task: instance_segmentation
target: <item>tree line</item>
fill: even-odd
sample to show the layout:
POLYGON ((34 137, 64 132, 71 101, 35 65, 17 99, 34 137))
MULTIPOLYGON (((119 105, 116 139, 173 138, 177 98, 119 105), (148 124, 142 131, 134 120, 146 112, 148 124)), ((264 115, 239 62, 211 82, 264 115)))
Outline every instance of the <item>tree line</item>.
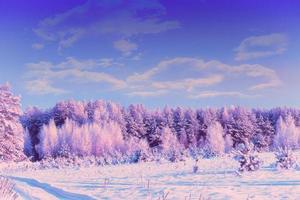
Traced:
POLYGON ((27 108, 23 113, 20 108, 20 98, 13 95, 8 85, 0 86, 0 157, 4 160, 25 158, 23 153, 34 160, 40 160, 48 157, 69 156, 89 156, 132 159, 137 160, 146 159, 155 155, 162 155, 171 160, 176 160, 188 151, 193 153, 200 152, 204 155, 219 155, 237 148, 243 144, 252 143, 256 151, 270 151, 277 147, 288 146, 292 148, 298 148, 300 143, 300 110, 295 108, 253 109, 237 106, 218 108, 202 108, 196 109, 180 107, 172 108, 167 106, 162 109, 148 109, 141 104, 125 107, 113 102, 100 100, 94 101, 77 101, 71 100, 58 102, 54 107, 47 109, 40 109, 36 107, 27 108))

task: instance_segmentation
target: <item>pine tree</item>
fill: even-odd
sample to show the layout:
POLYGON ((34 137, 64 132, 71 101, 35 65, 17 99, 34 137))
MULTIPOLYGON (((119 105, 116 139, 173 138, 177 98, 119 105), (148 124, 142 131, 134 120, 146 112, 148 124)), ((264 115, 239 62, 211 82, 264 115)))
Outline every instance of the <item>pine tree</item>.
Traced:
POLYGON ((251 139, 254 145, 254 148, 259 151, 266 150, 267 150, 272 146, 272 142, 275 134, 275 129, 272 125, 271 122, 268 117, 267 113, 257 112, 256 117, 256 123, 255 130, 254 134, 251 139))
POLYGON ((23 152, 24 139, 24 135, 22 126, 20 122, 21 109, 20 106, 20 97, 14 96, 10 90, 10 86, 7 84, 0 87, 0 160, 9 160, 18 161, 22 160, 26 157, 23 152))
POLYGON ((131 137, 135 137, 140 139, 145 138, 146 132, 144 126, 144 122, 145 108, 141 105, 130 105, 128 108, 128 109, 125 116, 126 128, 127 135, 126 138, 131 137))
POLYGON ((239 145, 240 144, 244 144, 249 142, 252 136, 255 129, 255 118, 250 110, 240 107, 236 107, 230 114, 229 120, 225 123, 225 127, 226 133, 231 135, 233 142, 233 146, 235 147, 239 145))
POLYGON ((197 147, 203 147, 205 144, 207 129, 207 127, 204 121, 204 111, 202 110, 197 110, 196 113, 196 118, 197 122, 198 130, 196 133, 196 135, 197 147))
POLYGON ((184 127, 184 113, 182 108, 180 107, 178 107, 173 113, 173 126, 176 132, 177 136, 177 137, 182 145, 186 148, 188 147, 188 142, 186 133, 184 127))
POLYGON ((161 138, 160 138, 162 126, 162 122, 158 113, 153 113, 147 112, 144 117, 144 129, 146 133, 146 137, 150 147, 154 147, 158 146, 161 142, 161 138))
POLYGON ((184 121, 184 127, 187 137, 188 145, 191 146, 195 147, 197 144, 196 136, 197 134, 198 128, 198 124, 196 119, 196 115, 194 111, 190 109, 189 109, 185 112, 184 121))

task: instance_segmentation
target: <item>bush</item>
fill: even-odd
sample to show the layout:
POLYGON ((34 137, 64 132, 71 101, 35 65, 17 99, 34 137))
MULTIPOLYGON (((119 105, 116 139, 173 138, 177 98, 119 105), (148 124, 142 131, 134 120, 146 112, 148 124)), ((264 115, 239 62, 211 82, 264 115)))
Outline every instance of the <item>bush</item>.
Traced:
POLYGON ((278 148, 277 152, 275 152, 276 159, 277 159, 276 163, 276 167, 280 169, 291 169, 295 168, 297 164, 296 162, 296 158, 293 154, 292 150, 290 148, 286 147, 284 148, 278 148))
POLYGON ((2 200, 14 200, 18 198, 18 196, 14 191, 14 184, 10 182, 7 178, 1 177, 0 178, 0 196, 2 200))
POLYGON ((255 171, 259 169, 262 163, 262 161, 255 153, 253 149, 253 145, 248 143, 241 145, 240 146, 236 151, 235 149, 235 158, 240 164, 240 168, 237 170, 240 172, 251 171, 255 171))

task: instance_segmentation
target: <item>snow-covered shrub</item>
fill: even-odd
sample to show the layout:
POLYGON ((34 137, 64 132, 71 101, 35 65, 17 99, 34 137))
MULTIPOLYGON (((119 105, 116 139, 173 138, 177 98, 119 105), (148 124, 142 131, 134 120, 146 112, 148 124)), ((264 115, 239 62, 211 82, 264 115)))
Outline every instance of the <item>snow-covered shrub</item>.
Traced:
POLYGON ((188 156, 192 158, 194 160, 198 160, 203 157, 203 151, 202 149, 197 147, 198 146, 191 146, 189 149, 188 156))
POLYGON ((19 120, 21 114, 20 97, 15 96, 10 92, 10 87, 7 83, 6 85, 0 86, 0 160, 11 160, 18 161, 22 160, 26 157, 23 152, 23 145, 24 141, 23 134, 23 129, 21 124, 19 120))
POLYGON ((139 140, 135 138, 130 138, 130 139, 126 141, 127 147, 128 148, 126 153, 127 163, 136 163, 142 161, 146 161, 149 159, 150 155, 150 148, 146 140, 140 139, 142 140, 139 140))
POLYGON ((277 168, 282 169, 291 169, 296 167, 297 163, 296 158, 293 153, 291 149, 287 147, 283 148, 278 148, 277 152, 275 152, 276 160, 276 164, 277 168))
POLYGON ((2 200, 14 200, 18 198, 18 196, 14 191, 14 184, 10 182, 7 178, 1 177, 0 178, 0 196, 2 200))
POLYGON ((290 115, 288 115, 284 121, 281 115, 277 121, 276 127, 276 131, 275 142, 276 147, 283 148, 287 147, 293 149, 298 147, 299 146, 298 144, 300 137, 300 128, 295 125, 295 121, 293 117, 290 115))
POLYGON ((197 173, 199 169, 198 165, 196 163, 193 167, 193 173, 197 173))
POLYGON ((251 171, 255 171, 259 169, 262 163, 262 161, 254 151, 253 149, 253 145, 250 143, 240 144, 239 147, 234 151, 235 157, 235 158, 240 164, 240 168, 237 170, 240 172, 251 171))

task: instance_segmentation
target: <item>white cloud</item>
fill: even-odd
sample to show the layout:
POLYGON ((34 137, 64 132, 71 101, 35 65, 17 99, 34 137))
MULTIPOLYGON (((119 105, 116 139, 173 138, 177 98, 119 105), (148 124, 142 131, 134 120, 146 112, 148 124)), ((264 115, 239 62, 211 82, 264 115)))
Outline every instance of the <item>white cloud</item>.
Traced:
POLYGON ((38 50, 40 50, 44 48, 44 44, 38 43, 34 43, 33 45, 32 43, 32 48, 38 50))
POLYGON ((221 96, 226 97, 238 97, 243 98, 254 97, 258 95, 250 95, 246 94, 236 91, 202 91, 201 93, 189 95, 189 98, 194 99, 208 98, 221 97, 221 96))
POLYGON ((28 92, 32 94, 43 94, 41 95, 50 94, 55 94, 55 95, 67 93, 67 91, 62 89, 53 87, 50 82, 49 80, 37 79, 35 80, 33 80, 27 81, 25 86, 28 92))
MULTIPOLYGON (((205 61, 201 59, 188 57, 178 57, 172 59, 164 60, 160 62, 154 67, 142 73, 136 73, 128 77, 127 80, 129 83, 140 82, 144 82, 149 80, 164 70, 168 70, 175 66, 179 66, 182 67, 182 70, 186 69, 187 67, 192 68, 197 71, 214 71, 218 73, 222 72, 225 76, 240 75, 246 76, 252 78, 261 78, 265 81, 261 83, 256 83, 249 87, 250 90, 258 90, 281 86, 282 82, 275 71, 272 69, 261 65, 255 64, 243 64, 236 66, 225 64, 221 62, 214 60, 209 61, 205 61)), ((189 85, 192 83, 197 83, 197 81, 189 79, 184 80, 161 83, 154 83, 154 86, 180 88, 191 88, 189 87, 184 87, 184 85, 189 85)), ((219 77, 215 83, 221 82, 222 81, 219 77)))
POLYGON ((249 37, 243 40, 239 46, 234 50, 236 51, 235 60, 241 61, 242 60, 246 60, 258 58, 271 56, 275 55, 279 55, 283 53, 287 50, 287 37, 283 34, 275 33, 269 35, 255 36, 249 37))
POLYGON ((184 90, 191 91, 195 88, 200 87, 205 87, 217 84, 223 81, 223 76, 221 75, 213 75, 208 77, 195 79, 189 78, 188 78, 182 80, 168 81, 154 82, 152 83, 152 87, 159 89, 174 90, 184 90))
POLYGON ((69 56, 65 61, 57 64, 53 64, 49 62, 42 61, 37 63, 28 63, 27 66, 28 70, 29 70, 25 76, 27 80, 26 84, 26 88, 29 92, 37 94, 50 94, 48 93, 60 94, 64 93, 64 90, 60 88, 56 88, 52 86, 52 82, 59 80, 64 81, 68 81, 78 83, 82 82, 105 83, 109 84, 113 89, 120 89, 126 87, 126 82, 115 77, 107 73, 101 72, 96 70, 98 66, 106 66, 110 64, 111 60, 91 60, 78 60, 69 56))
POLYGON ((129 56, 131 55, 133 51, 137 50, 137 48, 138 48, 136 44, 123 39, 124 40, 119 40, 114 42, 114 48, 120 51, 121 51, 124 56, 129 56))
POLYGON ((79 60, 72 57, 67 57, 66 60, 56 65, 58 67, 56 68, 67 69, 69 68, 74 69, 92 69, 98 67, 106 67, 117 66, 121 66, 124 65, 120 63, 115 61, 114 59, 110 58, 95 59, 91 59, 79 60))
POLYGON ((114 18, 108 19, 103 21, 102 23, 97 24, 96 23, 92 29, 94 29, 98 28, 99 33, 104 34, 118 33, 125 37, 129 37, 142 34, 155 34, 163 32, 174 29, 176 29, 180 28, 180 26, 179 22, 175 21, 163 21, 156 17, 154 18, 143 19, 139 19, 129 15, 126 12, 126 14, 118 16, 114 18))
POLYGON ((170 67, 177 65, 182 65, 183 68, 187 66, 197 68, 201 68, 205 67, 203 61, 200 59, 188 57, 179 57, 171 59, 165 60, 164 60, 160 62, 154 67, 142 73, 136 73, 132 75, 127 78, 127 81, 132 82, 136 82, 149 80, 152 77, 160 72, 169 68, 170 67))
POLYGON ((118 78, 111 74, 103 72, 104 68, 115 62, 111 59, 95 59, 79 60, 73 57, 69 57, 62 62, 55 64, 48 62, 29 63, 27 66, 29 70, 26 77, 29 85, 28 90, 33 92, 32 86, 35 80, 42 89, 34 89, 35 93, 45 94, 45 90, 55 93, 61 93, 65 89, 53 87, 52 83, 59 81, 64 82, 66 81, 79 84, 84 83, 104 83, 110 86, 111 89, 116 89, 130 96, 151 97, 163 95, 173 92, 183 92, 181 93, 193 99, 202 98, 223 96, 242 97, 250 97, 257 96, 261 90, 279 87, 282 83, 276 71, 268 67, 256 64, 228 65, 216 60, 206 61, 197 58, 187 57, 180 57, 161 61, 156 66, 141 73, 133 73, 126 77, 118 78), (225 87, 229 80, 231 85, 235 85, 237 91, 214 91, 225 87), (175 73, 182 76, 175 79, 170 76, 159 76, 164 70, 168 73, 175 73), (204 87, 207 91, 202 91, 204 87))
POLYGON ((119 66, 124 66, 123 64, 118 62, 111 58, 103 58, 98 61, 98 66, 103 67, 108 67, 117 66, 121 67, 119 66))

